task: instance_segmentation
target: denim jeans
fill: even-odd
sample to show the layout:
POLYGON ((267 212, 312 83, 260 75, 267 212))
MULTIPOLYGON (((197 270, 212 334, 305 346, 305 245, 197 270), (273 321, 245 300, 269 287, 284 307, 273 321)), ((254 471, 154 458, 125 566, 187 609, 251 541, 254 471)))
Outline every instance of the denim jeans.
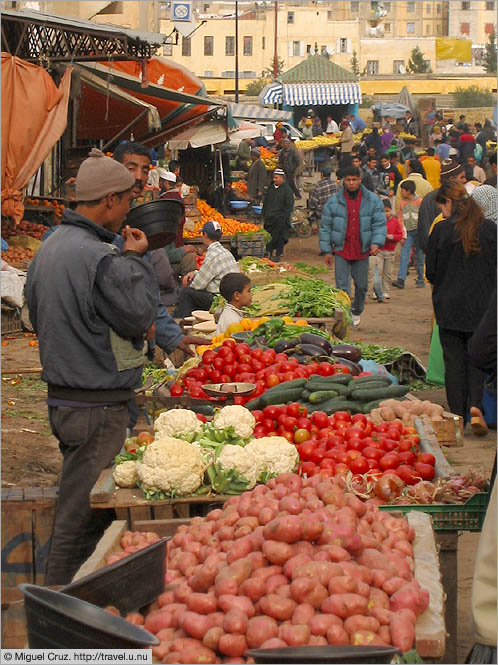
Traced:
POLYGON ((417 281, 424 282, 424 273, 425 255, 422 249, 420 248, 418 240, 417 229, 407 232, 407 237, 401 251, 400 262, 398 273, 398 279, 404 281, 407 276, 411 249, 415 244, 417 275, 417 281))
POLYGON ((363 312, 365 300, 368 288, 369 257, 359 260, 347 260, 336 254, 334 258, 336 287, 344 291, 351 296, 351 276, 355 286, 355 292, 351 307, 352 314, 359 315, 363 312))

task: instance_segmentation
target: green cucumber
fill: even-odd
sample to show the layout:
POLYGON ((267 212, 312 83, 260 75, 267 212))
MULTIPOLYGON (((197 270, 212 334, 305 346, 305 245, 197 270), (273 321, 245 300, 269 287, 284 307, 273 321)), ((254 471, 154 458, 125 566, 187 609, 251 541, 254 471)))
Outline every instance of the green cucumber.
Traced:
POLYGON ((318 382, 320 381, 312 382, 308 381, 307 388, 310 392, 322 391, 327 390, 334 390, 340 395, 346 396, 349 395, 350 390, 349 386, 340 384, 341 383, 334 384, 327 382, 318 382))
POLYGON ((299 378, 293 380, 281 383, 268 389, 265 393, 265 395, 269 394, 278 393, 283 390, 299 388, 303 389, 306 384, 307 379, 303 378, 299 378))
POLYGON ((371 381, 380 381, 387 385, 391 385, 392 381, 389 377, 380 375, 371 375, 367 376, 358 377, 354 379, 354 384, 361 385, 359 384, 365 383, 371 381))
POLYGON ((334 375, 328 376, 322 376, 318 374, 311 374, 307 381, 315 381, 320 380, 329 383, 338 383, 346 385, 350 383, 353 379, 352 375, 344 373, 339 373, 334 375))
POLYGON ((312 404, 318 404, 327 401, 332 398, 336 397, 340 394, 334 390, 321 390, 310 393, 309 400, 312 404))
POLYGON ((325 412, 330 415, 338 411, 348 411, 352 413, 356 413, 356 408, 353 403, 343 399, 331 399, 318 405, 320 408, 316 410, 321 410, 325 412))
POLYGON ((245 404, 245 408, 249 410, 257 410, 261 408, 262 408, 261 400, 260 397, 258 397, 251 400, 245 404))
POLYGON ((378 381, 372 381, 366 382, 361 384, 357 386, 353 384, 349 386, 350 395, 354 397, 355 393, 359 390, 363 390, 367 389, 369 390, 374 389, 378 389, 382 390, 389 386, 382 382, 378 381))
POLYGON ((354 398, 357 400, 367 402, 375 400, 381 400, 390 398, 401 397, 408 393, 410 389, 408 386, 394 385, 390 385, 382 388, 360 389, 354 391, 354 398))
POLYGON ((260 396, 260 401, 263 406, 266 406, 279 404, 283 404, 288 402, 299 401, 301 397, 302 391, 302 387, 296 387, 288 390, 283 388, 279 391, 266 392, 260 396))
POLYGON ((364 404, 364 413, 369 413, 373 410, 379 407, 380 403, 384 400, 380 399, 376 399, 371 401, 364 404))
POLYGON ((307 401, 309 400, 310 392, 308 389, 304 389, 301 395, 301 399, 307 401))

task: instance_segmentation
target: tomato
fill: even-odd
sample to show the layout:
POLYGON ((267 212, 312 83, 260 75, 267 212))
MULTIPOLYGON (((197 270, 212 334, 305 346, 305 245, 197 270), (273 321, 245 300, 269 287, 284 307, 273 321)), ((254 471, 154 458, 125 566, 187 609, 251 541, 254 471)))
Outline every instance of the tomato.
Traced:
POLYGON ((411 450, 407 451, 399 452, 399 459, 401 464, 404 465, 413 465, 417 459, 415 455, 411 450))
POLYGON ((294 437, 293 433, 287 430, 279 428, 278 433, 279 436, 283 437, 289 441, 289 443, 294 443, 294 437))
POLYGON ((398 450, 398 442, 392 439, 386 438, 383 442, 383 447, 386 452, 392 452, 396 450, 398 450))
POLYGON ((213 369, 209 369, 209 379, 211 383, 221 383, 222 379, 222 374, 220 370, 213 369))
POLYGON ((349 412, 345 411, 336 411, 334 415, 334 419, 336 423, 341 422, 350 422, 351 420, 351 415, 349 412))
POLYGON ((232 350, 236 348, 237 344, 236 343, 232 338, 229 338, 224 340, 222 346, 225 347, 231 348, 232 350))
POLYGON ((274 363, 287 363, 288 359, 288 357, 286 354, 282 353, 276 353, 274 357, 274 363))
POLYGON ((244 396, 236 395, 234 398, 234 404, 243 406, 248 400, 248 398, 244 396))
POLYGON ((289 431, 294 432, 297 428, 297 418, 291 417, 293 416, 289 416, 285 415, 285 420, 284 427, 289 431))
POLYGON ((251 350, 249 345, 247 343, 243 342, 236 345, 235 352, 237 356, 247 355, 251 355, 251 350))
POLYGON ((379 462, 380 460, 384 455, 383 451, 379 449, 372 446, 368 446, 363 449, 362 453, 366 458, 376 460, 374 461, 379 462))
POLYGON ((346 366, 339 363, 337 363, 333 365, 333 373, 336 374, 341 374, 339 373, 346 374, 351 374, 351 373, 350 369, 346 366))
POLYGON ((281 412, 280 408, 274 405, 270 405, 268 406, 267 406, 263 409, 264 417, 276 420, 281 413, 281 412))
POLYGON ((366 480, 370 482, 376 482, 381 476, 382 475, 380 470, 371 468, 366 474, 366 480))
POLYGON ((203 353, 202 358, 202 362, 207 365, 211 364, 217 356, 216 352, 212 350, 208 350, 203 353))
POLYGON ((410 441, 413 446, 417 447, 420 442, 420 437, 417 435, 412 434, 408 434, 403 436, 403 440, 405 440, 410 441))
POLYGON ((407 452, 412 450, 413 444, 411 441, 405 438, 403 438, 399 441, 398 446, 399 453, 400 452, 407 452))
POLYGON ((308 475, 315 470, 316 466, 313 462, 309 461, 306 461, 299 467, 298 472, 301 475, 308 475))
POLYGON ((263 425, 259 424, 257 424, 254 430, 253 434, 255 438, 261 438, 265 436, 266 436, 266 431, 263 425))
POLYGON ((302 366, 300 366, 298 365, 295 371, 296 378, 307 378, 307 376, 306 369, 302 366))
POLYGON ((223 358, 231 358, 233 362, 234 356, 235 358, 234 354, 229 346, 221 346, 218 351, 218 357, 223 358))
POLYGON ((208 422, 207 421, 206 416, 205 416, 202 414, 196 414, 197 419, 204 423, 208 422))
POLYGON ((280 383, 280 381, 277 375, 275 374, 271 374, 266 377, 266 384, 268 388, 274 387, 280 383))
POLYGON ((318 374, 319 364, 320 363, 314 362, 313 362, 306 366, 306 368, 309 376, 313 374, 318 374))
POLYGON ((264 418, 261 424, 264 428, 267 433, 274 430, 275 428, 275 421, 269 418, 264 418))
POLYGON ((346 474, 350 471, 349 467, 347 464, 343 463, 337 463, 335 469, 335 475, 346 474))
POLYGON ((389 452, 382 457, 379 461, 379 467, 383 470, 394 469, 398 467, 399 463, 399 455, 394 452, 389 452))
POLYGON ((433 465, 420 462, 416 462, 414 465, 414 473, 424 480, 429 481, 433 480, 435 474, 435 470, 433 465))
POLYGON ((192 386, 192 387, 189 392, 191 397, 197 399, 199 398, 204 397, 205 393, 204 392, 200 386, 192 386))
POLYGON ((355 438, 359 438, 361 439, 365 438, 365 434, 364 430, 359 427, 352 426, 348 427, 348 428, 346 432, 346 438, 347 440, 355 438))
POLYGON ((403 464, 398 467, 397 471, 398 475, 405 484, 409 485, 413 485, 417 483, 419 479, 414 472, 413 468, 407 464, 403 464))
POLYGON ((259 373, 265 369, 265 365, 259 360, 256 359, 252 359, 251 362, 252 369, 255 373, 259 373))
POLYGON ((334 367, 331 363, 327 362, 321 362, 318 369, 318 374, 321 376, 330 376, 334 374, 334 367))
POLYGON ((381 423, 378 425, 374 426, 373 431, 381 433, 383 433, 387 432, 389 426, 388 423, 384 422, 385 423, 381 423))
POLYGON ((315 449, 316 449, 317 445, 316 441, 312 441, 310 440, 300 445, 299 453, 302 460, 307 461, 311 461, 311 456, 315 449))
POLYGON ((357 379, 359 377, 368 376, 372 376, 372 373, 367 371, 363 371, 358 375, 357 379))
POLYGON ((317 464, 320 464, 325 457, 326 452, 325 450, 321 448, 315 447, 311 455, 310 459, 317 464))
POLYGON ((400 431, 398 428, 394 427, 389 427, 387 431, 388 432, 386 432, 390 439, 394 440, 399 441, 400 437, 400 431))
POLYGON ((297 423, 298 430, 299 429, 304 429, 308 431, 311 431, 312 422, 311 419, 304 417, 299 417, 297 423))
POLYGON ((238 367, 235 365, 227 363, 223 366, 223 370, 224 374, 230 376, 232 381, 234 379, 238 372, 238 367))
POLYGON ((334 430, 328 427, 327 427, 320 429, 318 433, 318 439, 320 440, 327 439, 332 436, 334 435, 334 430))
POLYGON ((326 413, 322 411, 314 411, 311 417, 312 423, 321 429, 328 427, 328 417, 326 413))
POLYGON ((287 410, 287 414, 290 416, 294 417, 305 416, 307 412, 305 407, 304 407, 298 402, 293 402, 289 404, 288 404, 286 408, 287 410))
POLYGON ((365 426, 367 425, 368 421, 367 417, 363 414, 356 414, 352 416, 351 421, 353 423, 358 427, 365 426))
POLYGON ((403 424, 401 420, 397 419, 396 419, 389 422, 389 428, 396 428, 402 433, 403 428, 403 424))
POLYGON ((346 437, 347 445, 346 443, 348 451, 349 450, 362 451, 365 446, 365 445, 362 439, 356 437, 348 440, 346 437))
POLYGON ((223 369, 225 364, 225 360, 221 357, 217 357, 213 360, 212 364, 214 368, 218 370, 222 370, 223 369))
POLYGON ((335 454, 334 458, 337 463, 343 464, 348 466, 349 469, 349 467, 350 459, 347 452, 339 452, 335 454))
POLYGON ((250 363, 240 363, 238 366, 238 372, 241 373, 252 373, 253 369, 250 363))
POLYGON ((418 435, 418 432, 415 427, 403 427, 402 430, 402 434, 404 435, 409 434, 418 435))
POLYGON ((369 468, 370 471, 375 470, 379 471, 379 475, 380 474, 380 470, 378 468, 378 462, 374 459, 367 458, 367 461, 369 468))
POLYGON ((360 452, 356 450, 348 450, 346 454, 347 455, 348 463, 349 464, 354 460, 362 456, 360 452))
POLYGON ((267 367, 274 363, 275 352, 273 349, 269 349, 265 351, 264 352, 260 362, 263 362, 267 367))
POLYGON ((184 387, 176 383, 170 387, 170 393, 172 397, 181 396, 184 392, 184 387))
POLYGON ((294 433, 294 442, 297 444, 303 443, 303 442, 308 440, 312 437, 311 436, 310 432, 306 429, 297 429, 294 433))
POLYGON ((335 462, 331 459, 326 457, 321 461, 320 465, 320 469, 330 469, 334 470, 335 468, 335 462))
POLYGON ((251 412, 257 424, 262 422, 264 418, 264 414, 262 410, 254 410, 251 412))
POLYGON ((423 453, 419 454, 416 460, 419 463, 427 464, 433 466, 434 466, 436 461, 435 456, 430 453, 423 453))
POLYGON ((232 382, 232 378, 229 375, 225 374, 223 374, 220 382, 223 383, 228 383, 232 382))

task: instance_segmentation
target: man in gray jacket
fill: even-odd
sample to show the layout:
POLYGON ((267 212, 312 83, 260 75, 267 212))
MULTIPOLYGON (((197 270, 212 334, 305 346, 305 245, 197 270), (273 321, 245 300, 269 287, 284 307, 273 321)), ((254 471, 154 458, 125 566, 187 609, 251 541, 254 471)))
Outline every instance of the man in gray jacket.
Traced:
POLYGON ((359 170, 352 166, 343 169, 343 187, 326 202, 323 208, 319 233, 320 249, 325 255, 325 263, 331 268, 334 254, 335 277, 336 287, 351 294, 351 276, 355 285, 355 293, 351 308, 353 327, 359 326, 368 286, 369 255, 376 255, 380 247, 385 244, 386 234, 386 217, 381 199, 362 185, 359 170))
POLYGON ((64 457, 51 550, 48 563, 47 585, 68 584, 80 565, 91 553, 113 516, 106 511, 90 509, 89 495, 102 470, 110 464, 124 442, 128 420, 128 403, 140 381, 144 359, 144 337, 154 323, 157 313, 157 284, 151 265, 141 259, 149 244, 142 231, 128 227, 123 230, 124 246, 122 252, 112 243, 129 210, 135 178, 123 165, 94 148, 79 169, 76 179, 77 208, 66 211, 59 229, 46 240, 29 267, 25 291, 31 322, 39 340, 43 380, 48 384, 47 397, 50 424, 64 457))

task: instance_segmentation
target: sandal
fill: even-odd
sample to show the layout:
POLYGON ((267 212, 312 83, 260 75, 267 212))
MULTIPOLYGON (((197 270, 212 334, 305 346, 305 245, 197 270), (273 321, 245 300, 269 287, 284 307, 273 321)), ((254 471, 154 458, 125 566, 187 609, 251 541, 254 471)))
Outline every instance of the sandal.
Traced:
POLYGON ((471 419, 471 423, 470 421, 472 431, 475 435, 481 437, 487 435, 488 431, 488 427, 485 421, 482 413, 480 409, 476 407, 471 407, 470 411, 471 419))

